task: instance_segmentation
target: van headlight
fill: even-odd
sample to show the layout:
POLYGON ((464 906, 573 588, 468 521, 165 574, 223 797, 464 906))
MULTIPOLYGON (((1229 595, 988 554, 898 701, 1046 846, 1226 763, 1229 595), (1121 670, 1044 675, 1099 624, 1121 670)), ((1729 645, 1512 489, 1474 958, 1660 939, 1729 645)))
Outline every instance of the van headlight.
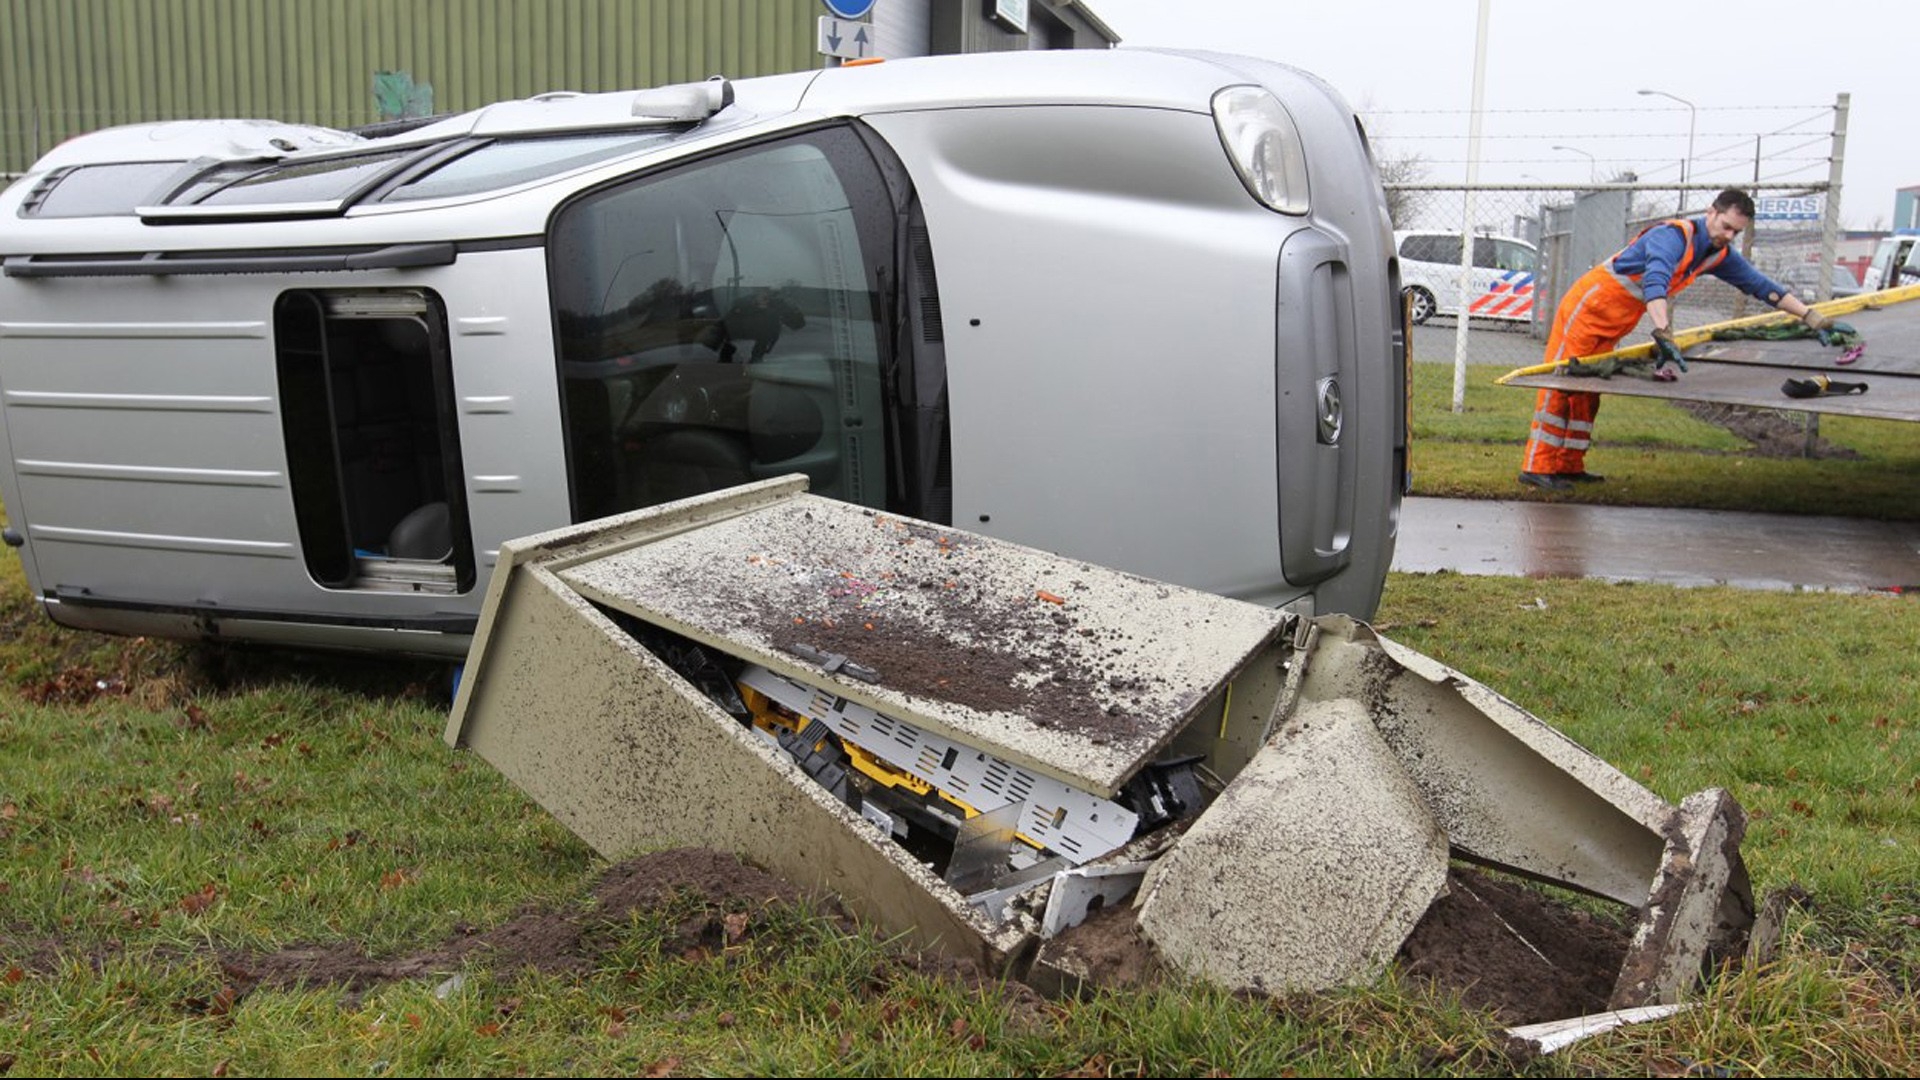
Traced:
POLYGON ((1284 214, 1305 215, 1309 208, 1305 157, 1298 129, 1280 102, 1267 90, 1254 86, 1236 86, 1222 89, 1212 97, 1212 111, 1223 146, 1245 186, 1254 197, 1267 206, 1284 214))

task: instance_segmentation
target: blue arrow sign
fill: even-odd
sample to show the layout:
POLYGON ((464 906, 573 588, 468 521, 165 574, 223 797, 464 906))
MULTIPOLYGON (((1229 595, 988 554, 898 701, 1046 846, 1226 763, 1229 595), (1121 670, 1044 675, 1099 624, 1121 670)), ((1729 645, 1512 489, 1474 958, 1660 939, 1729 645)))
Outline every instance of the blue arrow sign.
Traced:
POLYGON ((822 0, 823 4, 833 15, 843 19, 858 19, 866 15, 873 8, 875 0, 822 0))

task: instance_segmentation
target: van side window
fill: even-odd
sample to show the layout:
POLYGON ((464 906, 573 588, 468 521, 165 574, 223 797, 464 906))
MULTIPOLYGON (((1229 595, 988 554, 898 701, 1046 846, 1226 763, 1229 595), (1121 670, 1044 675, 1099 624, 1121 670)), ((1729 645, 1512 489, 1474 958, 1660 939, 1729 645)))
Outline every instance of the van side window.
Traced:
MULTIPOLYGON (((1493 267, 1502 271, 1532 273, 1536 267, 1536 256, 1533 249, 1507 240, 1493 240, 1493 267)), ((1476 244, 1476 254, 1478 254, 1478 244, 1476 244)))
POLYGON ((452 369, 444 307, 438 296, 426 290, 295 289, 280 293, 274 308, 275 355, 290 486, 303 555, 311 578, 324 587, 454 594, 469 591, 476 577, 454 403, 452 369))
POLYGON ((1460 238, 1456 235, 1428 234, 1418 234, 1407 237, 1402 249, 1402 257, 1407 260, 1425 262, 1447 263, 1456 265, 1460 262, 1461 252, 1460 238))
POLYGON ((575 520, 586 520, 764 478, 802 471, 814 493, 881 508, 887 506, 887 418, 881 371, 893 345, 887 317, 897 279, 894 204, 875 160, 854 132, 829 128, 665 171, 585 196, 557 214, 548 247, 575 520))

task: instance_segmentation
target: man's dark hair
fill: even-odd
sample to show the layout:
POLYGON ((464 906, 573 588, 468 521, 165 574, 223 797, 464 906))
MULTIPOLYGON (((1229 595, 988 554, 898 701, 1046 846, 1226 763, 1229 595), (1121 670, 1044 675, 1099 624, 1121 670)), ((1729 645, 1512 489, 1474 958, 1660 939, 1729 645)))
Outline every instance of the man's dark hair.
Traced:
POLYGON ((1721 191, 1716 197, 1712 205, 1713 209, 1720 212, 1736 211, 1750 219, 1754 217, 1756 212, 1755 205, 1751 197, 1742 191, 1729 188, 1721 191))

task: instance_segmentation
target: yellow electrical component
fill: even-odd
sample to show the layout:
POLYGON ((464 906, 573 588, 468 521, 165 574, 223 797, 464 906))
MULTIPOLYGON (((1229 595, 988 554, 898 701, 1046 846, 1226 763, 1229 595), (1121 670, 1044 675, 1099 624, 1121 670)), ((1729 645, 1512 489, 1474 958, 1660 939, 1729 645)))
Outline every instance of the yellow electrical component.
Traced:
MULTIPOLYGON (((893 766, 859 745, 841 738, 840 743, 854 769, 884 787, 902 789, 921 797, 936 797, 961 811, 963 817, 969 819, 980 815, 979 810, 907 771, 893 766)), ((799 732, 804 726, 804 719, 757 690, 742 683, 737 685, 743 702, 751 714, 756 729, 774 736, 799 732)), ((1045 845, 1017 831, 1014 837, 1037 850, 1045 850, 1045 845)))

